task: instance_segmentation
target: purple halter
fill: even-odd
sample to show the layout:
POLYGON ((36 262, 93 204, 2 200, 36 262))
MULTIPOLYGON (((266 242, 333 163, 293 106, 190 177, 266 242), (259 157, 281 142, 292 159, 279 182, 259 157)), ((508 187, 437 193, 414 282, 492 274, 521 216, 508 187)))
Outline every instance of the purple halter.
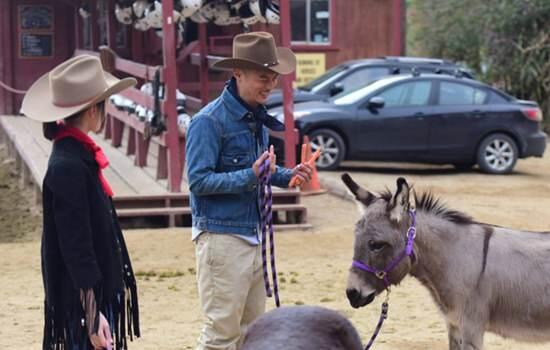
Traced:
POLYGON ((406 257, 410 257, 413 263, 416 259, 413 248, 414 241, 416 234, 416 214, 415 210, 409 210, 409 214, 411 218, 412 222, 407 232, 407 241, 405 249, 385 268, 381 270, 376 269, 369 266, 359 261, 354 260, 352 263, 352 266, 360 269, 374 274, 378 278, 384 281, 387 290, 390 286, 390 282, 388 278, 388 274, 406 257))
POLYGON ((352 266, 374 274, 378 278, 383 280, 384 282, 387 293, 386 299, 382 305, 381 314, 375 330, 366 347, 365 350, 369 350, 372 346, 382 327, 384 321, 387 317, 389 305, 390 282, 388 278, 388 274, 392 270, 407 256, 414 262, 416 258, 413 248, 414 241, 416 234, 416 213, 414 209, 408 210, 411 218, 411 225, 407 232, 407 241, 405 249, 383 270, 379 270, 371 267, 358 261, 353 260, 352 266))
POLYGON ((262 236, 262 260, 266 295, 270 297, 274 296, 276 306, 280 308, 280 302, 278 290, 277 275, 275 263, 275 253, 274 236, 272 210, 272 198, 271 179, 270 162, 268 158, 266 161, 259 166, 259 203, 261 220, 260 225, 262 236), (269 230, 270 250, 270 257, 273 286, 273 292, 271 289, 269 281, 267 262, 267 254, 266 250, 267 238, 267 230, 269 230))

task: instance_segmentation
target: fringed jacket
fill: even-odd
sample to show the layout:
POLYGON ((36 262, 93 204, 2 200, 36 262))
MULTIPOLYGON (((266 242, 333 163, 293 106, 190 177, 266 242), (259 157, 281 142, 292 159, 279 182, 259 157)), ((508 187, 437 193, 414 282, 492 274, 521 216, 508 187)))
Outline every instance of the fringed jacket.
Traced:
POLYGON ((139 336, 139 314, 135 279, 125 243, 111 199, 104 192, 98 176, 98 166, 92 154, 76 139, 68 137, 54 143, 43 185, 43 231, 41 251, 43 280, 45 291, 45 320, 43 348, 48 350, 73 348, 75 342, 85 341, 89 345, 87 337, 90 330, 96 330, 100 311, 110 323, 116 349, 127 349, 126 337, 139 336))

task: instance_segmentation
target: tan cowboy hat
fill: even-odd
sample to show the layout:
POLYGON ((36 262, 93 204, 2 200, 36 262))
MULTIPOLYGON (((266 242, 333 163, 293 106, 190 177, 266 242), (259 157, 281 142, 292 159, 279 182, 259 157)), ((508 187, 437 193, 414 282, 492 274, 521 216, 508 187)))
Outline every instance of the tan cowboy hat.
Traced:
POLYGON ((104 71, 99 58, 89 55, 81 55, 72 58, 62 63, 41 77, 30 87, 23 100, 21 109, 23 114, 32 119, 42 122, 51 122, 63 119, 99 102, 106 100, 110 95, 115 94, 129 87, 133 86, 138 82, 133 78, 125 78, 121 80, 104 71))
POLYGON ((280 74, 288 74, 293 72, 296 67, 296 58, 294 54, 290 49, 282 47, 276 47, 274 38, 270 33, 264 32, 250 32, 235 36, 233 43, 233 57, 221 60, 215 63, 214 67, 226 69, 229 68, 244 68, 267 69, 280 74))

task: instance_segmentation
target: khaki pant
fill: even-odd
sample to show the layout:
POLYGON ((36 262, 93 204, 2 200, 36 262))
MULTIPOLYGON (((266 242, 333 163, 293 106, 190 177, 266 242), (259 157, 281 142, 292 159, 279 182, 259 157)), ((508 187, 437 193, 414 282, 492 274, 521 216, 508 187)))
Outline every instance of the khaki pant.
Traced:
POLYGON ((197 350, 235 350, 250 323, 265 312, 265 302, 266 298, 264 286, 261 253, 261 245, 254 246, 239 238, 229 234, 216 234, 205 232, 197 239, 195 249, 196 256, 198 289, 200 302, 205 319, 205 323, 198 340, 197 350))

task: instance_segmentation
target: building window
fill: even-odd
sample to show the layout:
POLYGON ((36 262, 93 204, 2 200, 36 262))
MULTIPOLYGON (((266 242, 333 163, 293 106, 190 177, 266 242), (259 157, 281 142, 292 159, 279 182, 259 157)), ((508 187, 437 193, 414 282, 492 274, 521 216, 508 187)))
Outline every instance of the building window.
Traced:
POLYGON ((327 45, 331 43, 330 30, 330 5, 331 0, 291 0, 291 39, 293 44, 327 45))

